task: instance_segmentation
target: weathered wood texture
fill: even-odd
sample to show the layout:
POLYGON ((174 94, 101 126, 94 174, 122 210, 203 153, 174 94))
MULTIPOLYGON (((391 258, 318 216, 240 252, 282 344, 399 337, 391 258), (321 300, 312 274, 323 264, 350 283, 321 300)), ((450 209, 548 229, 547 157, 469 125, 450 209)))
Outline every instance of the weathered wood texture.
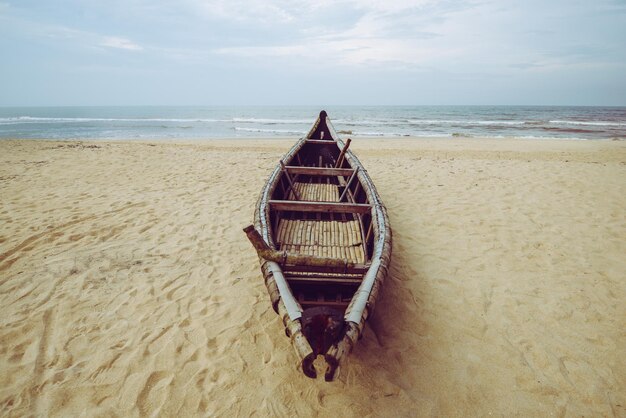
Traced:
POLYGON ((347 203, 325 202, 295 201, 281 200, 270 200, 268 203, 272 209, 282 211, 312 212, 329 213, 366 213, 371 210, 372 206, 368 204, 353 204, 347 203))
POLYGON ((349 176, 355 171, 350 168, 338 168, 316 167, 294 166, 284 166, 291 174, 300 174, 318 176, 349 176))
POLYGON ((307 138, 306 143, 310 144, 327 145, 330 143, 331 144, 334 142, 330 139, 326 140, 312 139, 308 139, 307 138))
POLYGON ((342 166, 344 160, 345 154, 347 151, 351 142, 351 140, 349 137, 342 148, 338 158, 337 159, 335 166, 337 168, 342 166))
POLYGON ((289 172, 286 167, 283 161, 281 159, 280 164, 281 168, 283 172, 283 174, 287 180, 290 186, 291 192, 293 193, 296 200, 302 200, 298 192, 294 187, 294 183, 289 172))
MULTIPOLYGON (((284 259, 277 261, 285 271, 291 272, 286 280, 305 281, 308 274, 322 274, 325 281, 334 274, 352 273, 344 278, 357 285, 354 273, 365 273, 347 307, 345 302, 328 300, 323 302, 345 307, 345 326, 343 337, 326 352, 325 357, 328 364, 325 380, 333 380, 337 375, 341 364, 356 343, 361 334, 366 320, 372 313, 384 280, 388 272, 391 258, 391 231, 386 210, 368 174, 358 159, 337 136, 331 123, 327 117, 325 129, 332 134, 330 139, 326 135, 323 140, 306 139, 321 128, 319 118, 304 139, 300 139, 282 159, 286 166, 291 166, 294 160, 301 164, 301 159, 295 157, 306 144, 336 144, 339 150, 346 149, 341 165, 349 166, 350 174, 358 168, 356 190, 361 187, 367 198, 368 205, 337 204, 334 196, 325 200, 317 195, 314 203, 307 205, 308 195, 303 192, 301 197, 306 201, 292 202, 270 201, 283 173, 280 164, 271 174, 259 197, 255 213, 255 227, 265 245, 275 254, 280 254, 284 259), (342 235, 336 224, 329 224, 325 230, 318 211, 338 214, 335 216, 356 216, 351 213, 371 213, 371 231, 364 231, 362 222, 349 221, 355 225, 342 235), (301 221, 294 219, 279 219, 274 230, 270 224, 271 211, 299 211, 303 213, 313 213, 322 226, 313 226, 307 223, 290 225, 291 233, 284 235, 283 231, 287 225, 282 222, 301 221), (371 235, 373 240, 371 260, 367 260, 367 256, 351 252, 349 243, 361 243, 351 248, 364 247, 363 237, 371 235), (319 257, 316 249, 311 249, 310 240, 313 233, 318 234, 321 229, 322 242, 331 242, 330 246, 322 244, 319 257), (343 259, 351 265, 335 266, 314 265, 314 259, 337 260, 343 259), (286 257, 293 251, 303 258, 291 259, 289 264, 286 257), (304 272, 302 277, 292 279, 294 272, 304 272), (340 235, 341 244, 331 244, 340 235)), ((285 296, 280 293, 265 258, 260 257, 261 267, 273 307, 281 317, 300 360, 303 371, 308 377, 316 377, 313 365, 313 352, 307 340, 302 333, 300 321, 291 319, 282 301, 285 296)), ((303 309, 314 305, 315 301, 301 301, 303 309)), ((294 180, 295 197, 300 191, 294 180)), ((336 177, 341 181, 344 177, 336 177)), ((288 296, 293 297, 290 291, 288 296)), ((319 242, 315 246, 320 247, 319 242)))
MULTIPOLYGON (((346 159, 351 167, 360 169, 357 175, 369 202, 373 205, 372 216, 372 226, 374 238, 374 243, 372 257, 372 266, 366 275, 374 278, 369 284, 364 281, 352 300, 351 304, 346 311, 346 318, 357 323, 360 333, 367 318, 373 311, 378 294, 387 275, 391 261, 392 235, 386 208, 383 204, 369 176, 356 156, 349 150, 346 154, 346 159), (358 311, 358 318, 351 314, 356 307, 358 311)), ((341 146, 342 141, 338 139, 338 145, 341 146)))
POLYGON ((359 168, 357 167, 354 171, 345 185, 344 188, 343 192, 339 198, 339 202, 343 201, 344 197, 349 193, 351 184, 354 179, 354 177, 358 174, 359 168))
POLYGON ((311 255, 304 255, 300 253, 291 253, 285 250, 279 251, 268 246, 263 240, 260 234, 252 224, 244 229, 244 231, 255 248, 258 254, 263 260, 270 261, 284 265, 297 265, 301 264, 322 267, 343 267, 348 268, 353 267, 355 263, 349 260, 343 259, 311 255))
POLYGON ((319 273, 340 274, 338 273, 349 275, 357 274, 361 276, 361 277, 369 270, 370 266, 369 264, 355 264, 349 268, 340 267, 336 268, 321 267, 298 265, 300 266, 284 266, 284 270, 287 272, 314 272, 319 273))

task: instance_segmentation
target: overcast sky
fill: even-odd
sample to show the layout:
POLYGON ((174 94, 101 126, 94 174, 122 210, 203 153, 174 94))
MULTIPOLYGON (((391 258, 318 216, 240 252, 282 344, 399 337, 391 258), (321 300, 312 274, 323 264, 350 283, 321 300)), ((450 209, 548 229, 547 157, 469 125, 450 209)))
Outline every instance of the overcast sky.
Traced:
POLYGON ((313 2, 278 0, 56 0, 0 0, 0 105, 284 105, 501 104, 626 105, 626 0, 505 0, 501 1, 403 0, 318 0, 313 2))

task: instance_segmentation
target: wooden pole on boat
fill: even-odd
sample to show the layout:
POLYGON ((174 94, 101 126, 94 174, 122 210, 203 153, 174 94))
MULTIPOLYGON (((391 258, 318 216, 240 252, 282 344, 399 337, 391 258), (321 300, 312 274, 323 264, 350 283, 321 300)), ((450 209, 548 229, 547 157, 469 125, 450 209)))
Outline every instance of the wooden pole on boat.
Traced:
POLYGON ((253 225, 249 225, 244 231, 260 257, 266 260, 275 262, 281 264, 286 264, 295 265, 304 264, 317 267, 351 268, 355 267, 355 263, 346 260, 323 257, 288 253, 287 251, 278 251, 270 248, 253 225))
POLYGON ((297 200, 301 200, 300 195, 295 187, 293 183, 290 175, 283 161, 281 160, 280 159, 280 164, 283 171, 289 183, 294 195, 296 199, 297 200))
POLYGON ((351 140, 352 139, 348 138, 342 150, 341 151, 336 163, 335 168, 340 168, 343 163, 346 151, 347 151, 349 146, 351 142, 351 140))
POLYGON ((348 192, 349 187, 351 184, 351 183, 357 174, 359 170, 359 167, 357 167, 352 174, 345 186, 345 188, 339 199, 339 202, 341 202, 348 192))
POLYGON ((372 232, 373 224, 373 218, 370 222, 365 239, 366 243, 368 242, 372 232))

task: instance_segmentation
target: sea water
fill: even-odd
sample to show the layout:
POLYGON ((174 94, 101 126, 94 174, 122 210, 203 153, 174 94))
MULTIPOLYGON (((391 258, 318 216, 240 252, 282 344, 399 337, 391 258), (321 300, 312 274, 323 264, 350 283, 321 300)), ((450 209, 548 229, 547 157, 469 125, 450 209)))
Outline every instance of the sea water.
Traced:
POLYGON ((604 139, 626 139, 626 107, 500 106, 280 106, 276 107, 177 106, 113 106, 109 107, 0 107, 0 138, 91 139, 178 139, 276 137, 299 137, 306 133, 323 107, 327 111, 337 131, 344 137, 351 136, 478 137, 496 137, 604 139))

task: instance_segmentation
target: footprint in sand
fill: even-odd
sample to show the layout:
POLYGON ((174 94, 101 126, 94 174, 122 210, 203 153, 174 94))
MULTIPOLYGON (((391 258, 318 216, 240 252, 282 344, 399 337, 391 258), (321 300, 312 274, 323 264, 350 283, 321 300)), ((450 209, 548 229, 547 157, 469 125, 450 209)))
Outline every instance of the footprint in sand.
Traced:
POLYGON ((161 371, 157 371, 152 373, 151 373, 146 382, 137 399, 136 404, 141 414, 145 416, 155 414, 163 405, 168 397, 168 386, 172 383, 173 374, 161 371))

